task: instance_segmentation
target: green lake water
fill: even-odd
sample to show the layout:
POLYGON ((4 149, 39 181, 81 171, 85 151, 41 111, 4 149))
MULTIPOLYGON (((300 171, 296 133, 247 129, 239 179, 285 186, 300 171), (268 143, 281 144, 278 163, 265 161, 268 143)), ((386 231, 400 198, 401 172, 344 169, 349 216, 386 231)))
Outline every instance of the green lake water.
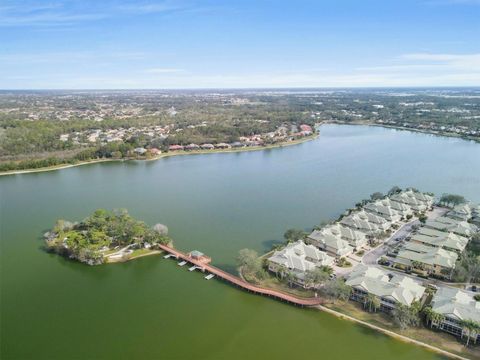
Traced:
POLYGON ((187 359, 195 357, 209 359, 431 359, 439 357, 419 347, 403 343, 319 311, 303 309, 241 291, 217 280, 206 281, 200 273, 192 272, 158 256, 142 258, 128 263, 90 267, 43 252, 41 236, 59 218, 79 221, 97 208, 127 208, 132 215, 152 225, 158 222, 168 225, 176 247, 185 251, 198 249, 213 257, 213 264, 235 273, 235 255, 245 246, 263 252, 282 239, 283 232, 290 227, 309 229, 323 220, 335 219, 345 209, 376 191, 386 191, 393 186, 413 186, 425 191, 458 193, 480 203, 480 145, 462 140, 374 127, 329 125, 321 127, 321 136, 316 140, 295 146, 256 152, 179 156, 148 162, 130 162, 95 164, 57 171, 0 177, 0 316, 0 359, 187 359))

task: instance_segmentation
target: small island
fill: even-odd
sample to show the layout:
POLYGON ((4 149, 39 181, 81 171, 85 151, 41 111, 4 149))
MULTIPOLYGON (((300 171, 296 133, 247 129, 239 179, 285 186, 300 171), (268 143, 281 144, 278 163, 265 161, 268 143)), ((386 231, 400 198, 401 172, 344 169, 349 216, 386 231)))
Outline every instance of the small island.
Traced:
POLYGON ((144 222, 135 219, 124 209, 110 211, 103 209, 98 209, 81 222, 74 223, 64 220, 57 220, 52 230, 44 234, 46 247, 48 251, 91 265, 95 265, 112 262, 125 261, 143 256, 160 253, 157 244, 168 244, 172 242, 168 235, 168 229, 165 225, 157 224, 152 228, 148 227, 144 222))

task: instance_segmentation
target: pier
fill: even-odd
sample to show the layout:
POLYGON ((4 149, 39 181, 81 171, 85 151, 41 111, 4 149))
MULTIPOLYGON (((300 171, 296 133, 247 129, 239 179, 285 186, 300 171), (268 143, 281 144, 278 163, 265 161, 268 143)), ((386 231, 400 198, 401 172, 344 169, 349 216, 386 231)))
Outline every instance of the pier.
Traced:
MULTIPOLYGON (((200 252, 196 251, 186 254, 180 251, 166 245, 159 244, 158 246, 163 250, 174 257, 192 265, 190 269, 195 270, 195 267, 203 272, 207 272, 213 275, 245 290, 257 294, 271 297, 300 306, 313 306, 322 304, 323 300, 320 298, 303 298, 292 295, 276 290, 265 288, 251 284, 240 278, 224 271, 210 264, 211 259, 200 252)), ((209 276, 208 274, 205 278, 209 276)))

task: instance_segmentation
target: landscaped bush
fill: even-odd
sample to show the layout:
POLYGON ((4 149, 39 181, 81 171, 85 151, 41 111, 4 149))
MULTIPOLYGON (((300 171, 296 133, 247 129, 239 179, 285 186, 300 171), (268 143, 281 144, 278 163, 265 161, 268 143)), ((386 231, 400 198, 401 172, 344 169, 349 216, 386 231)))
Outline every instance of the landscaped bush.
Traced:
POLYGON ((408 267, 404 265, 400 264, 396 264, 395 263, 394 268, 399 269, 405 271, 409 268, 408 267))
POLYGON ((348 267, 352 266, 351 262, 350 262, 344 258, 340 258, 338 261, 337 265, 340 267, 348 267))

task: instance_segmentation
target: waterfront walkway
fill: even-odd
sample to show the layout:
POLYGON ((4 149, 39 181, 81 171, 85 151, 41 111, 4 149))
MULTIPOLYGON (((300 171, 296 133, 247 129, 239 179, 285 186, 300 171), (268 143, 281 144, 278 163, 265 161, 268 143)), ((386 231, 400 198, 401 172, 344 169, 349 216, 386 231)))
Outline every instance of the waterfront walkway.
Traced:
POLYGON ((249 283, 238 277, 228 273, 199 259, 194 258, 189 254, 184 253, 166 245, 160 245, 158 246, 163 250, 173 255, 178 259, 181 259, 198 267, 203 271, 206 271, 232 284, 250 292, 271 297, 297 305, 302 306, 315 306, 320 305, 325 302, 320 298, 304 298, 298 297, 276 290, 263 288, 249 283))

